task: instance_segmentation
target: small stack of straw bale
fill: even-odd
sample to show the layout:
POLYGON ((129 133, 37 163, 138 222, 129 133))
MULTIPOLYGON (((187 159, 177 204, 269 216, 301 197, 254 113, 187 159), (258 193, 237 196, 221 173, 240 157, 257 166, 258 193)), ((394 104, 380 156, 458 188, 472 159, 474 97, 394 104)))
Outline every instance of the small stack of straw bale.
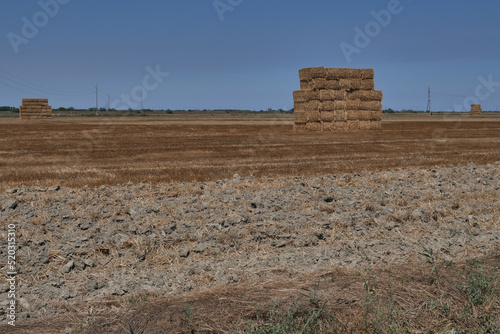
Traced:
POLYGON ((473 116, 481 116, 482 114, 482 109, 481 104, 472 104, 471 107, 470 115, 473 116))
POLYGON ((313 67, 299 70, 301 90, 293 91, 294 103, 294 121, 296 130, 323 131, 349 131, 381 129, 382 113, 383 92, 375 90, 374 75, 374 69, 357 69, 313 67))
POLYGON ((20 119, 44 119, 52 117, 52 107, 48 103, 48 99, 22 99, 22 104, 19 108, 20 119))

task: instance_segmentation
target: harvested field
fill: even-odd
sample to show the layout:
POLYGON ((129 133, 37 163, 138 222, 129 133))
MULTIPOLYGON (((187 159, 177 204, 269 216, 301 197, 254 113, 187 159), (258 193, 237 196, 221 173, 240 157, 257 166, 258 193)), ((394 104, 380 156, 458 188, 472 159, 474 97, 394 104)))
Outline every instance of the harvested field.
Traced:
POLYGON ((243 176, 281 176, 292 175, 309 176, 329 173, 350 172, 401 167, 442 165, 452 164, 463 165, 472 162, 483 164, 500 160, 500 117, 484 118, 424 116, 417 117, 385 116, 382 130, 374 132, 344 133, 297 133, 293 131, 293 120, 212 117, 200 118, 179 117, 175 118, 93 118, 38 120, 25 121, 10 119, 0 119, 0 189, 23 185, 49 186, 55 184, 75 187, 119 184, 129 182, 146 183, 181 181, 203 181, 230 178, 235 172, 243 176))
MULTIPOLYGON (((258 329, 288 320, 286 314, 294 315, 303 333, 464 332, 476 330, 493 333, 500 329, 500 118, 443 117, 384 115, 381 131, 296 133, 293 129, 293 119, 271 119, 222 117, 96 118, 37 120, 0 120, 0 220, 17 226, 18 318, 15 329, 6 324, 7 284, 0 284, 0 333, 123 333, 129 326, 137 333, 244 333, 275 333, 258 329)), ((6 272, 7 231, 0 231, 1 271, 6 272)))

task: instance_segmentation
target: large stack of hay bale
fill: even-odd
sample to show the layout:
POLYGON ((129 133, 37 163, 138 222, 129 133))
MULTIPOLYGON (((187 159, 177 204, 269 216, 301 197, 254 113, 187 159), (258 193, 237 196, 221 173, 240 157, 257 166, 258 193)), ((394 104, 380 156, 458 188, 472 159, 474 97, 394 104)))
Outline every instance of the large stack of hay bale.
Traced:
POLYGON ((481 116, 482 114, 482 109, 481 104, 472 104, 471 107, 470 115, 473 116, 481 116))
POLYGON ((22 104, 19 108, 19 114, 21 119, 44 119, 52 117, 52 107, 48 103, 48 99, 22 99, 22 104))
POLYGON ((381 129, 382 117, 382 103, 383 93, 374 89, 374 69, 358 69, 314 67, 299 70, 301 90, 294 91, 294 118, 296 130, 325 131, 348 131, 381 129))

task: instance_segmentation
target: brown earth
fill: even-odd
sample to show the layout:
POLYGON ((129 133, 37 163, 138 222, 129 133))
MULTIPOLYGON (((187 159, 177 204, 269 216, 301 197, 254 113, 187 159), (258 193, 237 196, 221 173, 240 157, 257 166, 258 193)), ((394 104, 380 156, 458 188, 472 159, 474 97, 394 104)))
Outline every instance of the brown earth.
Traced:
POLYGON ((461 165, 471 162, 482 164, 500 160, 500 117, 470 118, 466 116, 385 116, 382 131, 362 131, 354 133, 304 133, 293 132, 293 118, 227 117, 216 115, 207 117, 105 118, 58 118, 50 120, 34 120, 0 119, 0 189, 23 185, 49 186, 55 184, 74 187, 118 184, 127 182, 150 183, 181 181, 204 181, 229 178, 236 173, 242 176, 282 176, 291 175, 310 176, 323 174, 367 170, 380 170, 388 168, 442 165, 452 164, 461 165))
MULTIPOLYGON (((307 270, 285 263, 272 268, 262 267, 262 279, 242 276, 238 283, 216 285, 183 293, 122 296, 110 295, 91 303, 75 303, 53 300, 58 306, 58 315, 45 318, 20 318, 16 329, 0 323, 0 332, 27 333, 125 333, 121 326, 130 324, 136 333, 231 333, 252 321, 259 322, 269 318, 268 308, 278 305, 283 311, 315 309, 314 302, 299 294, 317 287, 319 297, 326 302, 328 312, 336 316, 337 332, 385 332, 375 326, 393 316, 392 323, 415 332, 443 332, 453 327, 474 329, 490 320, 497 330, 500 323, 499 274, 498 169, 500 158, 500 117, 385 115, 382 130, 347 133, 292 132, 293 119, 217 115, 204 117, 84 118, 58 118, 47 120, 0 119, 0 193, 19 202, 6 202, 3 214, 16 222, 34 243, 23 244, 21 254, 41 255, 40 245, 50 248, 56 245, 48 236, 61 237, 60 246, 74 247, 67 240, 84 232, 77 230, 78 220, 59 228, 65 212, 59 212, 61 206, 71 206, 71 215, 83 219, 88 215, 102 229, 87 239, 92 241, 99 236, 114 245, 112 228, 121 229, 113 219, 100 211, 100 205, 125 212, 131 209, 120 207, 137 204, 136 211, 151 209, 150 215, 160 215, 162 225, 168 223, 162 210, 183 210, 200 185, 197 181, 230 180, 206 184, 211 193, 205 196, 213 202, 213 212, 225 207, 228 216, 234 215, 233 195, 216 196, 218 187, 223 191, 232 190, 236 172, 254 187, 251 175, 264 184, 248 194, 259 211, 259 203, 279 199, 287 214, 295 213, 308 224, 320 222, 317 217, 333 217, 336 212, 326 205, 332 200, 322 197, 322 187, 336 185, 348 192, 337 199, 346 207, 333 230, 347 233, 339 239, 318 240, 325 251, 316 255, 317 247, 298 247, 294 252, 273 243, 257 243, 262 251, 313 260, 337 246, 344 252, 343 242, 351 242, 359 252, 359 239, 367 244, 377 232, 387 249, 372 252, 384 260, 380 265, 355 266, 333 265, 307 270), (497 295, 480 306, 472 303, 462 285, 464 272, 483 277, 492 272, 490 287, 497 295), (279 195, 285 181, 300 194, 313 197, 304 199, 304 207, 310 205, 315 217, 301 211, 302 207, 286 208, 292 201, 279 195), (418 253, 428 243, 434 244, 440 274, 433 272, 418 253), (380 215, 383 201, 389 216, 362 223, 356 215, 380 215), (390 242, 399 238, 412 241, 413 249, 401 245, 399 256, 390 242), (57 185, 64 187, 55 196, 45 189, 23 187, 57 185), (409 326, 392 313, 393 307, 415 321, 409 326), (166 188, 163 200, 153 191, 155 183, 166 188), (354 202, 353 192, 368 202, 360 208, 354 202), (40 218, 46 210, 55 219, 49 223, 40 218), (359 173, 339 176, 334 183, 325 174, 359 173), (311 179, 283 180, 286 176, 320 177, 311 179), (101 185, 124 185, 113 189, 96 189, 101 185), (431 166, 446 166, 451 164, 462 167, 424 169, 431 166), (459 318, 469 306, 472 317, 459 318), (188 304, 192 313, 192 325, 186 310, 188 304), (422 233, 413 241, 415 227, 422 233), (379 175, 361 171, 385 171, 379 175), (173 200, 171 208, 162 201, 173 200), (3 191, 16 187, 16 193, 3 191), (87 197, 97 203, 89 205, 87 197), (407 180, 420 180, 417 185, 407 180)), ((144 267, 120 267, 127 251, 134 250, 138 243, 119 256, 110 251, 113 272, 103 270, 100 261, 92 271, 74 270, 74 281, 94 280, 97 274, 143 273, 144 267)), ((196 266, 201 255, 193 253, 188 258, 177 254, 171 268, 179 268, 178 263, 196 266)), ((249 244, 224 253, 260 260, 255 253, 245 251, 249 244)), ((37 284, 38 274, 21 277, 20 290, 37 284)), ((146 257, 145 267, 160 276, 168 271, 146 257)), ((257 229, 270 224, 279 229, 291 222, 277 217, 275 222, 255 222, 257 229)), ((137 222, 125 220, 130 231, 148 223, 139 213, 137 222)), ((68 277, 59 273, 52 278, 39 279, 49 285, 63 277, 70 283, 68 277)), ((65 259, 56 257, 46 264, 54 267, 65 259)), ((209 275, 194 267, 196 275, 209 280, 209 275)), ((163 248, 153 247, 148 251, 164 256, 163 248)), ((223 232, 217 242, 224 244, 230 234, 223 232)), ((272 215, 274 203, 261 216, 272 215)), ((184 221, 196 225, 188 214, 184 221)), ((245 202, 244 211, 254 204, 245 202)), ((210 260, 221 262, 222 255, 210 260)))

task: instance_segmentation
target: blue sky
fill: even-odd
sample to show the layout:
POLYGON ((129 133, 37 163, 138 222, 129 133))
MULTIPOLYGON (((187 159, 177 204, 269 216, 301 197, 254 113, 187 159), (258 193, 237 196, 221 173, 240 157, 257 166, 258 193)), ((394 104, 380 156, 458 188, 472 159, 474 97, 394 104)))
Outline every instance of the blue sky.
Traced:
POLYGON ((500 105, 500 2, 492 0, 476 1, 384 0, 380 1, 282 0, 156 0, 132 1, 104 0, 3 0, 1 7, 4 14, 0 23, 0 105, 19 106, 22 97, 45 97, 55 109, 60 106, 86 108, 95 106, 95 85, 99 85, 99 107, 106 107, 109 101, 116 107, 139 106, 142 93, 143 108, 160 109, 289 109, 293 107, 292 91, 299 89, 298 69, 309 66, 375 68, 376 89, 384 91, 384 108, 403 109, 426 109, 428 86, 432 89, 432 110, 466 110, 468 104, 478 102, 483 105, 483 110, 496 110, 500 105), (352 50, 347 58, 340 45, 352 50))

